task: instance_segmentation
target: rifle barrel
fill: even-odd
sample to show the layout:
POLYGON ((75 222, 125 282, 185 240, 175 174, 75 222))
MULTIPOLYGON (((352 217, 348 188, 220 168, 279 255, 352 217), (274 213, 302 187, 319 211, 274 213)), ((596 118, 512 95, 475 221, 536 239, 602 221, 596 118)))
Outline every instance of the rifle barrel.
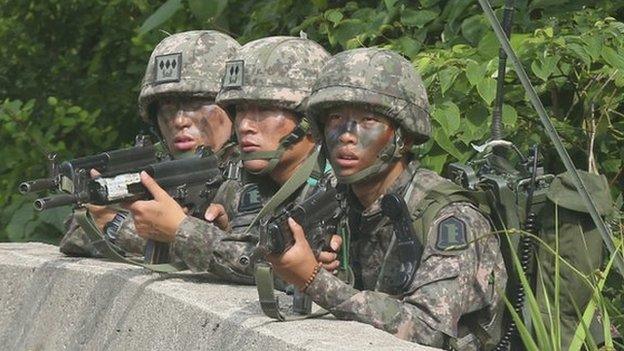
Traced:
POLYGON ((58 195, 42 198, 36 199, 33 204, 34 208, 38 211, 42 211, 57 207, 73 204, 77 203, 77 197, 72 194, 61 194, 63 195, 58 195))
POLYGON ((55 187, 56 183, 55 179, 51 178, 41 178, 43 179, 38 179, 30 181, 23 182, 19 185, 18 189, 21 194, 26 194, 32 192, 36 192, 38 191, 51 189, 55 187))

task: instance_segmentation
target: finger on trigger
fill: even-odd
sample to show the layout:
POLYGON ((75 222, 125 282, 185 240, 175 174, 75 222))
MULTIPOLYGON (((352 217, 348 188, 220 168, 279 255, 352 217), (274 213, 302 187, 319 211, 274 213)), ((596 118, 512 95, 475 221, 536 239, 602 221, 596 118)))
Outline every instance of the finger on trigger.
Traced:
POLYGON ((334 251, 338 251, 341 246, 342 242, 342 237, 338 235, 333 235, 330 240, 330 246, 334 251))

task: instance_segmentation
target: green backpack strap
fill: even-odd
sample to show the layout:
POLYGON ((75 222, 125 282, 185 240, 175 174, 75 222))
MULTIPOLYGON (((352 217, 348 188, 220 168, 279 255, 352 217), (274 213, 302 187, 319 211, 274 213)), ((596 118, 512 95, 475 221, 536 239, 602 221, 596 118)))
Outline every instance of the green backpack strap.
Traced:
POLYGON ((95 248, 106 257, 114 261, 122 263, 127 263, 143 267, 152 271, 163 273, 172 273, 187 269, 186 265, 182 262, 177 262, 165 264, 146 264, 138 260, 126 257, 121 254, 119 248, 107 240, 105 238, 101 231, 86 208, 79 208, 74 211, 75 220, 85 232, 95 248))
MULTIPOLYGON (((254 275, 261 308, 264 314, 279 321, 303 319, 317 316, 316 314, 293 317, 287 317, 282 314, 279 309, 279 301, 274 292, 274 277, 272 267, 267 262, 255 262, 254 275)), ((278 191, 267 203, 258 214, 247 228, 246 233, 262 219, 271 213, 291 195, 303 184, 309 179, 315 169, 319 170, 319 159, 320 148, 318 145, 314 152, 299 168, 295 173, 278 191)), ((263 238, 261 238, 258 246, 252 255, 252 260, 257 261, 258 256, 263 255, 263 238)))

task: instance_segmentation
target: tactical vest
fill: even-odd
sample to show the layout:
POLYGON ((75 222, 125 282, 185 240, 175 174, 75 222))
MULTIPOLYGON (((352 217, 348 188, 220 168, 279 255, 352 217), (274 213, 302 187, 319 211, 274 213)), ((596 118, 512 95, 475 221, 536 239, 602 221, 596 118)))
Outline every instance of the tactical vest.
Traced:
MULTIPOLYGON (((487 218, 492 214, 485 192, 466 189, 452 182, 444 181, 438 183, 429 188, 419 188, 426 193, 419 201, 409 201, 410 187, 414 187, 417 180, 415 176, 404 192, 405 200, 411 215, 412 225, 415 233, 419 234, 417 238, 422 246, 426 244, 429 231, 440 210, 454 203, 468 203, 472 205, 487 218)), ((468 329, 463 331, 464 336, 457 338, 448 339, 447 347, 451 349, 462 350, 470 345, 474 348, 488 350, 492 349, 501 334, 502 310, 486 320, 477 316, 462 316, 463 324, 468 329)), ((412 293, 413 291, 405 291, 405 295, 412 293)))

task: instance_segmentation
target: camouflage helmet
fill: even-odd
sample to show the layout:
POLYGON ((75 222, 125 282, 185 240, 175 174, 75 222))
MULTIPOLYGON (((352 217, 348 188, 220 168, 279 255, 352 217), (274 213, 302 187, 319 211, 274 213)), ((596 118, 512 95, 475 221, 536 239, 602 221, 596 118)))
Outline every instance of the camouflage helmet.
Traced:
POLYGON ((150 105, 156 98, 167 96, 202 97, 214 100, 219 90, 226 62, 240 46, 233 38, 217 31, 207 30, 197 30, 178 33, 167 37, 158 44, 151 54, 141 86, 138 102, 140 115, 144 120, 149 121, 150 105))
POLYGON ((242 102, 253 102, 277 107, 303 113, 305 108, 303 102, 309 95, 317 76, 330 55, 322 46, 308 39, 297 37, 276 36, 264 38, 250 42, 244 45, 231 60, 227 62, 221 90, 217 98, 217 103, 227 108, 242 102))
POLYGON ((399 124, 407 135, 413 135, 415 144, 423 143, 429 139, 431 132, 431 126, 428 112, 429 106, 427 95, 421 78, 410 62, 395 52, 378 48, 360 48, 339 53, 327 62, 317 80, 315 84, 307 105, 308 112, 312 118, 318 117, 322 111, 332 106, 348 104, 363 105, 399 124))

